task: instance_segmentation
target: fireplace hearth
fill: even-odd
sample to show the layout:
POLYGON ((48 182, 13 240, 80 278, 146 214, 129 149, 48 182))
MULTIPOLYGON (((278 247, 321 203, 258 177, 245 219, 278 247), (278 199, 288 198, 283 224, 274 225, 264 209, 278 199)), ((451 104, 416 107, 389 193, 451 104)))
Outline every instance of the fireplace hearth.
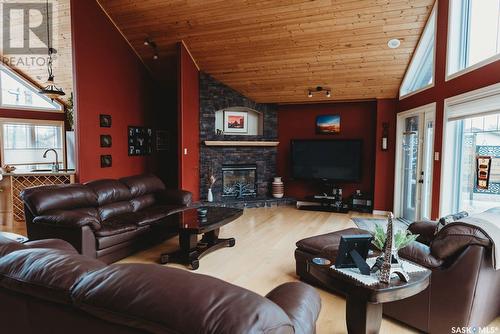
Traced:
POLYGON ((240 164, 234 165, 222 165, 222 185, 223 187, 222 198, 233 198, 240 199, 257 196, 257 166, 253 164, 240 164))

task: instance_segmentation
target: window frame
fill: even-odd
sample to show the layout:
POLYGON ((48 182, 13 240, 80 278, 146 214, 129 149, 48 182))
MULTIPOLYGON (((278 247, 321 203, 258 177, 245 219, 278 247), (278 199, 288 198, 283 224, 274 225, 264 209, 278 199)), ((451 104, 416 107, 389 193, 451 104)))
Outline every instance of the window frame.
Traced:
MULTIPOLYGON (((4 123, 9 123, 25 124, 34 125, 56 125, 61 127, 61 141, 62 147, 61 149, 63 154, 59 157, 59 161, 62 166, 66 166, 66 137, 64 125, 64 120, 49 120, 33 119, 11 118, 6 118, 0 117, 0 162, 2 166, 6 163, 4 162, 5 152, 5 143, 3 139, 4 134, 3 127, 4 123)), ((30 164, 9 164, 15 166, 21 166, 28 165, 30 164)), ((41 164, 37 163, 33 162, 33 164, 41 164)))
MULTIPOLYGON (((463 75, 478 69, 494 62, 500 59, 500 52, 495 55, 489 57, 475 64, 457 71, 451 74, 449 74, 452 61, 450 61, 451 40, 452 32, 452 24, 453 0, 450 0, 448 6, 447 39, 446 64, 445 68, 446 68, 445 82, 447 82, 463 75)), ((460 42, 460 58, 459 63, 463 63, 466 59, 467 45, 469 41, 468 37, 464 42, 464 29, 467 29, 467 32, 469 32, 467 25, 462 25, 459 30, 461 31, 460 42)), ((465 16, 470 16, 470 12, 466 14, 462 13, 461 18, 463 20, 465 16)), ((466 0, 463 6, 469 5, 471 0, 466 0)), ((496 37, 500 39, 500 32, 498 37, 496 37)))
POLYGON ((420 93, 435 86, 435 75, 436 59, 437 37, 437 25, 438 11, 437 0, 433 7, 425 24, 424 29, 416 46, 413 54, 410 61, 402 80, 399 89, 399 100, 402 100, 413 95, 420 93), (431 18, 434 20, 434 41, 432 57, 432 78, 431 83, 427 85, 409 93, 402 95, 403 82, 404 83, 410 73, 410 68, 411 68, 417 54, 417 52, 423 41, 423 37, 428 29, 431 18))
MULTIPOLYGON (((12 110, 35 111, 42 112, 59 113, 63 113, 65 112, 63 103, 56 99, 51 102, 55 104, 60 108, 58 109, 53 109, 29 106, 2 105, 2 95, 1 93, 2 81, 0 77, 0 109, 12 110)), ((0 63, 0 71, 6 71, 8 76, 9 75, 14 78, 14 80, 20 81, 22 83, 31 88, 36 92, 37 92, 41 89, 11 68, 4 64, 0 63)))

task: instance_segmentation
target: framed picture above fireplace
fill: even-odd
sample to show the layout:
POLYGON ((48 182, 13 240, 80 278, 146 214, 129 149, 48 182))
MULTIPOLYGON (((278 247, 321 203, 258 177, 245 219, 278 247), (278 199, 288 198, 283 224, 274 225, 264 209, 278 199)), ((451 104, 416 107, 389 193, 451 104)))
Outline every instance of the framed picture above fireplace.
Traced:
POLYGON ((247 133, 248 129, 248 113, 240 111, 224 111, 224 134, 239 133, 247 133))

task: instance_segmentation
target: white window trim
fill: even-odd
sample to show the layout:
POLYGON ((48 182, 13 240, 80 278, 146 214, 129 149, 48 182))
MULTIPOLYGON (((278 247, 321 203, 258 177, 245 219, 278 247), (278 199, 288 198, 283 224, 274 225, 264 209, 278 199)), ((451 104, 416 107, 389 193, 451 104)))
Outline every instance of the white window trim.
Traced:
POLYGON ((461 76, 478 69, 494 62, 500 60, 500 53, 492 56, 481 61, 475 64, 470 66, 451 74, 448 74, 450 69, 450 63, 449 56, 451 40, 451 30, 452 8, 453 4, 451 0, 449 2, 448 12, 447 31, 447 44, 445 64, 446 73, 445 78, 445 82, 447 82, 461 76))
POLYGON ((434 23, 435 27, 434 32, 434 40, 432 74, 432 79, 431 83, 415 91, 408 93, 404 95, 401 95, 401 90, 404 82, 409 74, 409 70, 411 67, 417 52, 420 46, 422 41, 422 37, 424 36, 429 25, 429 21, 428 19, 426 23, 423 31, 415 49, 409 64, 407 68, 404 76, 401 82, 399 90, 399 100, 402 100, 413 95, 420 93, 430 88, 434 87, 435 83, 435 73, 436 59, 437 37, 437 28, 438 8, 437 6, 438 2, 437 0, 433 7, 429 16, 429 20, 434 14, 434 23))
MULTIPOLYGON (((2 97, 0 94, 0 109, 15 110, 39 111, 45 112, 60 113, 64 113, 64 106, 59 100, 55 100, 52 102, 60 106, 60 110, 49 109, 51 108, 30 107, 26 106, 2 105, 2 97)), ((0 63, 0 69, 4 70, 8 72, 13 76, 20 79, 23 82, 37 92, 41 89, 35 85, 31 82, 7 66, 0 63)), ((1 82, 0 85, 1 88, 1 82)))
MULTIPOLYGON (((435 121, 436 105, 437 105, 436 101, 428 104, 404 111, 397 114, 396 137, 395 177, 394 188, 394 213, 399 217, 401 213, 401 205, 400 200, 402 193, 402 182, 401 178, 402 174, 402 161, 403 159, 401 147, 402 147, 402 136, 403 130, 405 126, 405 119, 412 116, 426 114, 428 112, 435 121)), ((432 188, 432 178, 433 174, 431 172, 431 186, 432 188)), ((434 141, 432 144, 434 150, 434 141)))
POLYGON ((445 189, 446 185, 450 182, 451 175, 447 175, 444 167, 442 161, 448 161, 452 158, 446 147, 445 143, 449 129, 448 128, 448 120, 451 118, 473 116, 477 114, 483 114, 491 112, 500 112, 500 83, 492 85, 469 92, 448 98, 444 100, 443 125, 441 156, 441 172, 440 195, 439 215, 443 216, 450 213, 451 208, 448 208, 450 189, 445 189))

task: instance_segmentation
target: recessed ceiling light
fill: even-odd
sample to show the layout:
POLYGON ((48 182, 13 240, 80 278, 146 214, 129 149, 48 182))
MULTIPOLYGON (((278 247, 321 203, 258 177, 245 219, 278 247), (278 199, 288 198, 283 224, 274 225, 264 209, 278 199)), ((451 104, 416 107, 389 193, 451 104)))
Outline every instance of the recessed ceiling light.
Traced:
POLYGON ((389 48, 393 49, 397 48, 401 45, 401 41, 398 39, 392 39, 390 40, 389 40, 387 44, 389 48))

